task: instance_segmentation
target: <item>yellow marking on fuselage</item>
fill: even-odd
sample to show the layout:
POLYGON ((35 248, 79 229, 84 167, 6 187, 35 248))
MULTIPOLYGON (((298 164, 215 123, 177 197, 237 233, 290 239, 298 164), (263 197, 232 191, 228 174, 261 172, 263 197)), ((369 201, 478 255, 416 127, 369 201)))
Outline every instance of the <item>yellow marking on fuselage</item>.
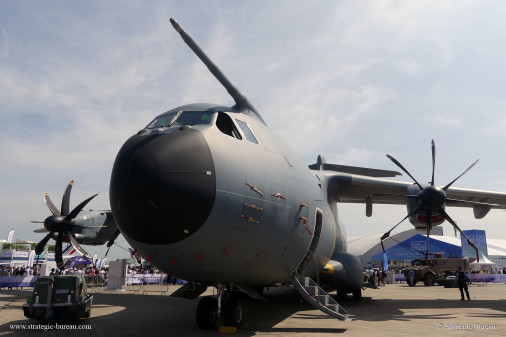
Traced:
POLYGON ((322 273, 325 274, 333 274, 334 272, 334 267, 328 264, 326 264, 325 269, 326 269, 328 270, 323 270, 322 273))

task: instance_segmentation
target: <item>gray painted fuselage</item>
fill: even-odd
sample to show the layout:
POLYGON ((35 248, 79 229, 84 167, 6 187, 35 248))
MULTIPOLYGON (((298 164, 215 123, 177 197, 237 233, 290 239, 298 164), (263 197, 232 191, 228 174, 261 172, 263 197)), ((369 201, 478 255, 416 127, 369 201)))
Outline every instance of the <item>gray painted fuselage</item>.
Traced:
MULTIPOLYGON (((215 111, 210 124, 191 126, 204 137, 212 156, 214 168, 208 167, 216 182, 216 194, 214 204, 208 218, 199 230, 180 241, 167 244, 145 244, 123 232, 126 239, 139 254, 167 273, 188 280, 212 283, 233 282, 252 285, 262 285, 287 282, 308 251, 315 228, 317 209, 323 214, 320 239, 306 272, 313 276, 325 266, 334 252, 344 252, 346 239, 337 219, 336 211, 331 211, 323 177, 317 178, 318 173, 312 170, 262 123, 256 116, 248 111, 238 112, 230 108, 210 105, 194 104, 173 109, 187 111, 215 111), (243 133, 241 140, 221 132, 216 125, 218 111, 231 117, 238 130, 236 119, 247 123, 258 140, 258 144, 248 141, 243 133)), ((179 125, 168 128, 152 129, 135 137, 149 137, 151 133, 178 132, 179 125)), ((167 213, 166 222, 155 224, 161 227, 171 227, 171 213, 167 213)), ((115 205, 115 200, 111 200, 113 212, 121 212, 115 205)), ((173 174, 195 174, 195 172, 178 172, 173 174)), ((147 231, 151 230, 145 224, 139 223, 147 231)))

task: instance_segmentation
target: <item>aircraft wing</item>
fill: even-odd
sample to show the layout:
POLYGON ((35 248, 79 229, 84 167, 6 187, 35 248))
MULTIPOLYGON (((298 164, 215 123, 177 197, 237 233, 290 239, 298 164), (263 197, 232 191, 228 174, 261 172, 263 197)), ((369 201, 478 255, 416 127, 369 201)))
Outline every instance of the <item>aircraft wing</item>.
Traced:
MULTIPOLYGON (((404 182, 365 176, 326 171, 319 171, 325 176, 330 200, 337 202, 348 203, 367 203, 367 202, 379 204, 406 204, 406 188, 414 184, 410 182, 404 182)), ((506 209, 506 193, 451 187, 445 192, 448 199, 447 206, 464 207, 473 207, 476 218, 482 218, 491 208, 506 209)))

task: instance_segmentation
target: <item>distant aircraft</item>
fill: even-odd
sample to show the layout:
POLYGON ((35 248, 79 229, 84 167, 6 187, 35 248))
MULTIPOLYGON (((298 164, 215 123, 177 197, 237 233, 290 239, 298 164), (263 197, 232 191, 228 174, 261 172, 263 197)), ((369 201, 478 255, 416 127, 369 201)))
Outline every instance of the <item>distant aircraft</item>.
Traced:
POLYGON ((90 257, 80 245, 101 245, 107 243, 109 248, 120 233, 116 225, 113 217, 111 211, 93 211, 82 213, 81 212, 88 202, 92 200, 97 194, 85 200, 71 211, 69 207, 70 197, 71 191, 74 181, 72 180, 67 187, 62 198, 61 211, 54 205, 47 192, 44 196, 45 202, 52 214, 42 222, 38 221, 32 221, 32 223, 43 223, 45 227, 33 231, 37 233, 45 233, 49 232, 37 245, 35 249, 36 254, 40 255, 48 241, 52 238, 56 240, 55 253, 55 262, 59 268, 64 268, 62 242, 69 242, 84 256, 90 257))
POLYGON ((443 218, 456 225, 445 212, 445 205, 473 207, 476 218, 481 218, 492 208, 506 208, 506 194, 449 187, 453 182, 441 189, 433 183, 428 187, 410 183, 383 179, 400 174, 392 171, 328 164, 319 156, 316 164, 309 167, 287 146, 271 132, 258 112, 249 101, 225 76, 175 20, 170 21, 183 39, 234 99, 235 105, 231 107, 214 104, 195 103, 174 108, 158 116, 144 128, 127 140, 117 155, 111 175, 110 190, 111 209, 119 229, 138 254, 162 271, 190 282, 173 295, 188 298, 196 298, 210 286, 217 287, 216 296, 202 298, 197 307, 197 324, 204 329, 213 328, 221 315, 226 325, 240 325, 243 315, 243 308, 239 299, 244 294, 255 299, 263 299, 262 290, 264 286, 291 282, 308 302, 325 312, 342 320, 349 319, 346 311, 322 289, 322 285, 330 286, 340 294, 352 293, 357 300, 361 297, 362 267, 358 259, 347 252, 346 236, 338 218, 337 202, 366 203, 366 215, 372 215, 372 204, 408 204, 408 217, 416 219, 416 227, 422 229, 441 224, 443 218))

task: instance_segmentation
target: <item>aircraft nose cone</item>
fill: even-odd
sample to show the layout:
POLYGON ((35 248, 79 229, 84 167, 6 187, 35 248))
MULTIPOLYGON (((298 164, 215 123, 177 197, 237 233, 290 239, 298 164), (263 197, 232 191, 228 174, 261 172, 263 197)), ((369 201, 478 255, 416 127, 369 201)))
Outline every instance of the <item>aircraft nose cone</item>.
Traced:
POLYGON ((205 139, 199 131, 187 127, 169 133, 133 136, 120 149, 113 167, 110 186, 110 201, 113 214, 120 230, 133 239, 148 244, 167 244, 182 240, 196 232, 204 224, 212 209, 215 201, 216 185, 212 155, 205 139))

